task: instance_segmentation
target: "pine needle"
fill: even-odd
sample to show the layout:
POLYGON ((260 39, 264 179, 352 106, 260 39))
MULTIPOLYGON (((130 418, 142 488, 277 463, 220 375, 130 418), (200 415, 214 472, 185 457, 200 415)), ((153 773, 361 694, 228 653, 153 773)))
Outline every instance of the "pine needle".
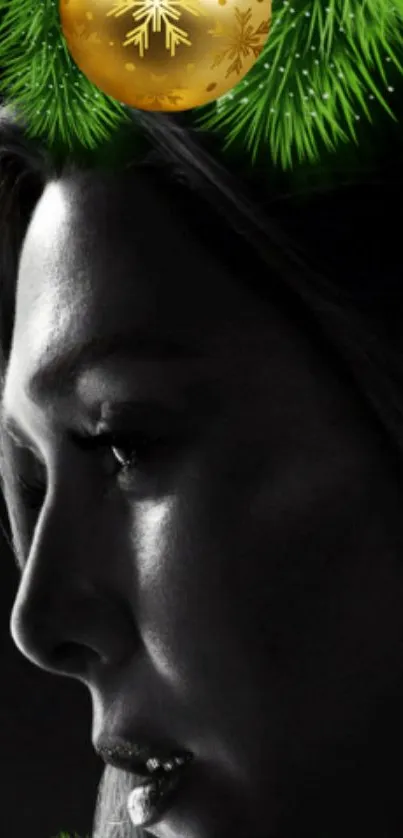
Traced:
MULTIPOLYGON (((235 88, 212 104, 195 109, 191 114, 194 126, 219 133, 226 150, 236 142, 247 152, 253 164, 261 157, 291 171, 297 162, 317 163, 323 150, 336 153, 341 144, 358 143, 357 124, 363 117, 373 124, 377 104, 396 122, 390 102, 392 92, 391 70, 403 75, 403 0, 325 0, 273 0, 271 28, 261 55, 247 75, 235 88)), ((123 122, 128 121, 130 109, 102 92, 81 72, 70 55, 61 27, 57 0, 0 0, 0 66, 4 68, 0 80, 0 94, 23 115, 29 136, 45 138, 47 146, 52 150, 71 153, 85 148, 93 151, 109 140, 123 122)))
POLYGON ((111 136, 121 122, 128 117, 126 107, 100 91, 79 69, 72 58, 63 35, 56 0, 0 0, 0 66, 4 68, 0 80, 0 90, 7 102, 16 106, 26 122, 29 137, 46 137, 47 146, 58 151, 73 151, 82 147, 94 149, 111 136))
POLYGON ((363 114, 370 124, 373 120, 370 105, 371 100, 376 99, 393 120, 397 119, 388 101, 391 91, 388 71, 391 64, 403 75, 403 0, 326 0, 296 0, 292 2, 273 0, 271 30, 258 61, 236 88, 213 104, 198 109, 197 126, 216 131, 225 136, 225 149, 236 141, 250 150, 254 162, 262 154, 284 169, 292 169, 297 161, 318 162, 322 147, 335 152, 340 142, 357 142, 357 123, 363 114))

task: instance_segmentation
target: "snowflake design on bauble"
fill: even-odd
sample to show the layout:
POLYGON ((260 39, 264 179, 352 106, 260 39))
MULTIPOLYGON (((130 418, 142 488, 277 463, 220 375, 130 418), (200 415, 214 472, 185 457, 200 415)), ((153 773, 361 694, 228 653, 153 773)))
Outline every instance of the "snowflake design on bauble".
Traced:
POLYGON ((215 28, 208 32, 214 37, 223 38, 228 44, 216 55, 210 69, 214 69, 220 65, 224 59, 232 61, 226 72, 226 79, 232 72, 241 73, 244 59, 251 53, 257 58, 262 50, 270 28, 270 20, 265 20, 255 29, 250 23, 252 12, 251 7, 244 12, 235 7, 235 21, 231 27, 225 27, 220 21, 216 22, 215 28))
MULTIPOLYGON (((162 108, 166 105, 177 106, 179 102, 183 100, 183 96, 173 91, 169 91, 165 93, 155 93, 145 94, 138 97, 138 105, 151 106, 156 105, 162 108)), ((179 90, 183 90, 185 88, 178 88, 179 90)))
POLYGON ((171 57, 175 57, 177 46, 181 44, 191 46, 188 32, 176 24, 184 11, 196 17, 204 13, 200 6, 200 0, 117 0, 113 8, 108 12, 106 16, 120 16, 134 9, 132 16, 137 25, 133 29, 126 33, 127 38, 123 46, 138 46, 140 58, 144 58, 144 50, 149 49, 149 41, 150 25, 153 33, 161 32, 163 23, 165 30, 165 48, 170 51, 171 57))

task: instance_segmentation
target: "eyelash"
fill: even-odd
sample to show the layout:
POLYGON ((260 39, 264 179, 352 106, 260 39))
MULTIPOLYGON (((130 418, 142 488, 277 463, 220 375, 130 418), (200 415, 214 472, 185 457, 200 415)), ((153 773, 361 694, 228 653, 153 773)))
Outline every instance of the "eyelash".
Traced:
MULTIPOLYGON (((128 478, 136 467, 133 463, 133 459, 138 465, 148 463, 151 455, 164 444, 164 440, 148 438, 142 434, 122 434, 110 432, 105 432, 95 436, 83 434, 75 437, 75 441, 83 450, 116 449, 131 448, 132 456, 125 458, 126 462, 121 462, 117 472, 128 478)), ((25 502, 29 509, 37 511, 42 506, 46 490, 45 482, 38 480, 27 481, 22 475, 17 473, 18 484, 25 502)))
MULTIPOLYGON (((95 436, 83 434, 75 437, 76 443, 85 450, 95 450, 107 448, 111 449, 126 448, 130 447, 136 460, 139 452, 143 452, 137 459, 143 462, 148 458, 144 453, 145 449, 149 454, 151 450, 161 443, 161 439, 153 439, 142 434, 110 432, 104 432, 95 436)), ((128 464, 121 464, 121 471, 126 472, 130 471, 133 467, 131 464, 133 457, 123 458, 129 460, 128 464)))

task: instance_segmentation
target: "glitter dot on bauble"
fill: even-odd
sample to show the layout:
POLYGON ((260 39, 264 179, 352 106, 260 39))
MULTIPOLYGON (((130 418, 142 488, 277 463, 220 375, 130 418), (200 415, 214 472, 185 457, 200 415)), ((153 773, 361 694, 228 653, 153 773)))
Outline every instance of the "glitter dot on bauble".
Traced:
POLYGON ((233 88, 242 80, 257 61, 269 35, 271 20, 271 0, 60 0, 59 9, 63 35, 72 58, 84 75, 103 92, 121 103, 143 110, 166 111, 182 111, 201 106, 222 96, 233 88))

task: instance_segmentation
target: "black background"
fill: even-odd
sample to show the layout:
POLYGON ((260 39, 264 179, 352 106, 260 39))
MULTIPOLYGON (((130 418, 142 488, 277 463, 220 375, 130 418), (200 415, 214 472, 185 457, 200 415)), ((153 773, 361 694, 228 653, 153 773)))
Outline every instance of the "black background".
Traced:
MULTIPOLYGON (((10 614, 18 585, 19 573, 4 535, 0 533, 0 822, 0 835, 5 838, 55 838, 63 830, 74 836, 74 831, 83 838, 90 834, 97 787, 104 765, 92 750, 91 740, 92 710, 90 696, 86 687, 70 679, 55 676, 40 670, 23 657, 13 643, 9 629, 10 614)), ((0 495, 1 522, 6 521, 6 512, 0 495)))

